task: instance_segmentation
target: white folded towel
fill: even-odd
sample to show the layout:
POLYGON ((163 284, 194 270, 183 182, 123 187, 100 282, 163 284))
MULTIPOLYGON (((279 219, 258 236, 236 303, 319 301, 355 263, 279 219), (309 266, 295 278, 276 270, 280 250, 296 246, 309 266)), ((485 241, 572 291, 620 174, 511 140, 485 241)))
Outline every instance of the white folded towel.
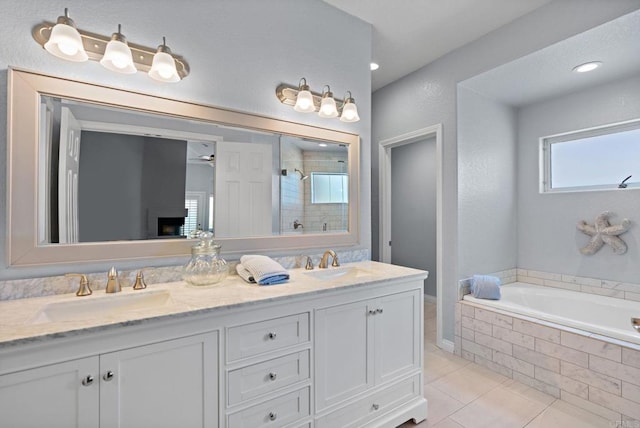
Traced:
POLYGON ((249 283, 254 283, 256 282, 253 275, 240 263, 239 262, 236 266, 236 270, 239 276, 249 283))
POLYGON ((274 260, 269 257, 260 255, 243 255, 240 260, 242 267, 251 273, 256 283, 260 285, 272 285, 289 281, 289 272, 284 267, 274 260))

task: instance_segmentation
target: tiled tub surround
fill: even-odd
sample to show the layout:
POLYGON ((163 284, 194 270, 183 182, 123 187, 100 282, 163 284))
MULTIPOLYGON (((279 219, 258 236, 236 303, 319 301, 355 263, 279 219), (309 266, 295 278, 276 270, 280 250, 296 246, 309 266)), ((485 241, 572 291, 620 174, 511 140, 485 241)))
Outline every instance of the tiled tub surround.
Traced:
MULTIPOLYGON (((68 278, 62 275, 58 276, 0 281, 0 301, 62 294, 75 293, 78 288, 78 278, 68 278)), ((143 269, 146 284, 164 283, 182 280, 182 266, 181 266, 153 267, 143 269)), ((341 252, 338 248, 337 252, 341 263, 355 262, 369 260, 369 250, 346 250, 341 252)), ((103 272, 93 273, 87 273, 91 289, 95 291, 105 289, 107 277, 107 269, 103 272)), ((281 257, 272 257, 287 269, 291 269, 304 266, 305 261, 302 256, 279 256, 281 257)), ((120 282, 123 288, 133 285, 138 270, 118 270, 120 282)), ((238 261, 228 259, 222 254, 229 264, 231 274, 235 274, 235 266, 238 261)), ((319 264, 322 254, 308 253, 312 258, 315 266, 319 264)), ((69 272, 81 272, 77 266, 69 265, 69 272)))
POLYGON ((596 338, 589 333, 539 319, 515 314, 465 301, 460 301, 456 304, 455 353, 468 360, 473 361, 501 374, 610 420, 637 424, 640 419, 640 345, 621 341, 596 338))

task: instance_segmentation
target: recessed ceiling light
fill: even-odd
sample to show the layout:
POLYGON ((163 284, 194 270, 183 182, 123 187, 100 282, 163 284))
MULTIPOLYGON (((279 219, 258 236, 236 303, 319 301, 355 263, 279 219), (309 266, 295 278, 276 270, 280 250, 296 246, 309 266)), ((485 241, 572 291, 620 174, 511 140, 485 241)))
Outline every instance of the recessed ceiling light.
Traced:
POLYGON ((375 63, 376 62, 372 62, 371 61, 370 66, 371 71, 374 71, 378 69, 379 68, 379 64, 375 63))
POLYGON ((599 61, 593 61, 591 62, 585 63, 577 66, 573 68, 573 71, 578 73, 582 73, 592 71, 600 67, 603 63, 599 61))

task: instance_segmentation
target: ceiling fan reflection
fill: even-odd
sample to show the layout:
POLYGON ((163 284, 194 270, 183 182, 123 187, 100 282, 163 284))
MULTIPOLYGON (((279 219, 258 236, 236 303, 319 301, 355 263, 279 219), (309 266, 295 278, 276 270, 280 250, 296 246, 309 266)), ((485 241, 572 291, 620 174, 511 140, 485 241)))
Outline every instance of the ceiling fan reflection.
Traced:
POLYGON ((215 156, 216 155, 213 154, 209 155, 205 155, 199 156, 195 158, 190 158, 189 161, 200 162, 206 162, 212 167, 216 166, 215 165, 215 156))

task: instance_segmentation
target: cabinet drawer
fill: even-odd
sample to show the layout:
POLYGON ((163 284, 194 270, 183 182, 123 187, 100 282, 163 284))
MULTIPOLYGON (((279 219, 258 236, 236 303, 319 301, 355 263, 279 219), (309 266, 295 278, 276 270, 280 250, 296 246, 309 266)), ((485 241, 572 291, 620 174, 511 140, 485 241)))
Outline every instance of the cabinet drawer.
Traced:
POLYGON ((280 396, 238 412, 228 415, 228 428, 254 428, 267 427, 271 428, 282 427, 294 423, 297 419, 302 419, 308 416, 310 411, 310 397, 309 386, 300 390, 280 396))
POLYGON ((309 312, 300 314, 257 322, 228 328, 227 333, 227 362, 233 361, 309 341, 309 312))
POLYGON ((233 405, 254 397, 273 391, 277 389, 309 378, 310 370, 310 350, 300 352, 287 355, 260 363, 233 370, 228 373, 228 383, 227 387, 228 405, 233 405))
POLYGON ((333 428, 337 427, 352 428, 365 425, 370 421, 382 415, 407 401, 411 398, 419 395, 420 377, 414 376, 380 390, 316 420, 316 428, 333 428))

